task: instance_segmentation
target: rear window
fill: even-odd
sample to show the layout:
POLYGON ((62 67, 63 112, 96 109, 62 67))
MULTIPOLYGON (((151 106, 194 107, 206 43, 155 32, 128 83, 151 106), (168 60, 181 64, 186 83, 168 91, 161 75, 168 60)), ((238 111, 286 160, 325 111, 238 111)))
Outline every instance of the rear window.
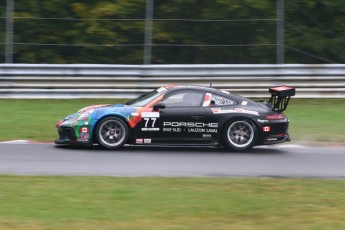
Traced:
POLYGON ((217 95, 213 94, 211 100, 213 104, 211 104, 215 106, 230 105, 236 105, 237 103, 237 102, 231 99, 227 98, 217 95))

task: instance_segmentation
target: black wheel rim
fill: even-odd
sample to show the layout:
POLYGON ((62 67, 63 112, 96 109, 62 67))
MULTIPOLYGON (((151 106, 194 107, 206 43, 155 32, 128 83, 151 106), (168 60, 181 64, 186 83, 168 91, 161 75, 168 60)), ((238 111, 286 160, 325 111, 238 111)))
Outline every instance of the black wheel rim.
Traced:
POLYGON ((227 136, 230 143, 234 146, 239 148, 243 148, 246 147, 251 144, 254 138, 254 130, 252 126, 248 122, 244 121, 236 121, 231 124, 228 129, 227 136))
POLYGON ((101 142, 106 145, 111 147, 115 147, 121 145, 123 142, 126 136, 126 131, 124 125, 120 122, 116 120, 108 120, 101 124, 101 125, 99 129, 99 133, 98 134, 101 142))

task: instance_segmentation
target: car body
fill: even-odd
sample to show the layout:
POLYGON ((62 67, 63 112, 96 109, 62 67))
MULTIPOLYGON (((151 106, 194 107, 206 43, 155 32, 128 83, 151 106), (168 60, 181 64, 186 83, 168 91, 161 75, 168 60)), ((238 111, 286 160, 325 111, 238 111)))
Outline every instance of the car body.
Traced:
POLYGON ((271 94, 270 102, 257 102, 216 88, 190 85, 167 85, 123 104, 107 105, 95 105, 84 108, 73 114, 59 121, 56 125, 59 137, 54 143, 59 144, 100 144, 103 148, 114 149, 119 148, 126 144, 146 145, 150 144, 159 145, 192 145, 223 146, 236 151, 246 151, 257 145, 276 144, 291 140, 288 133, 289 119, 282 113, 287 107, 290 97, 295 94, 295 89, 290 87, 282 86, 269 89, 271 94))

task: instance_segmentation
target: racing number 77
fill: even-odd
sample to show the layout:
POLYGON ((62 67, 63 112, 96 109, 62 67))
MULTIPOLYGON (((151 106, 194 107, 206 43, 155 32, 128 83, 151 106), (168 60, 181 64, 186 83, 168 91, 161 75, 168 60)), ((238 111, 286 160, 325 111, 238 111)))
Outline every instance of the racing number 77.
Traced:
POLYGON ((158 118, 144 118, 145 122, 145 128, 147 128, 149 124, 150 120, 152 120, 152 127, 151 125, 152 129, 155 125, 156 119, 158 118))

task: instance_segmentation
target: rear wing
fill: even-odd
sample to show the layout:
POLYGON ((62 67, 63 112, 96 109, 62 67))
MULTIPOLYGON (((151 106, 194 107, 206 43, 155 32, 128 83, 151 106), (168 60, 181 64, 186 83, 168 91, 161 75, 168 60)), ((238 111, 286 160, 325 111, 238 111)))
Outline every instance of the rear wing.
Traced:
POLYGON ((268 102, 268 103, 272 105, 272 110, 278 112, 283 112, 287 108, 290 98, 290 97, 295 95, 295 88, 290 87, 286 86, 282 85, 284 86, 272 87, 274 88, 269 88, 269 92, 271 93, 271 97, 268 102))

